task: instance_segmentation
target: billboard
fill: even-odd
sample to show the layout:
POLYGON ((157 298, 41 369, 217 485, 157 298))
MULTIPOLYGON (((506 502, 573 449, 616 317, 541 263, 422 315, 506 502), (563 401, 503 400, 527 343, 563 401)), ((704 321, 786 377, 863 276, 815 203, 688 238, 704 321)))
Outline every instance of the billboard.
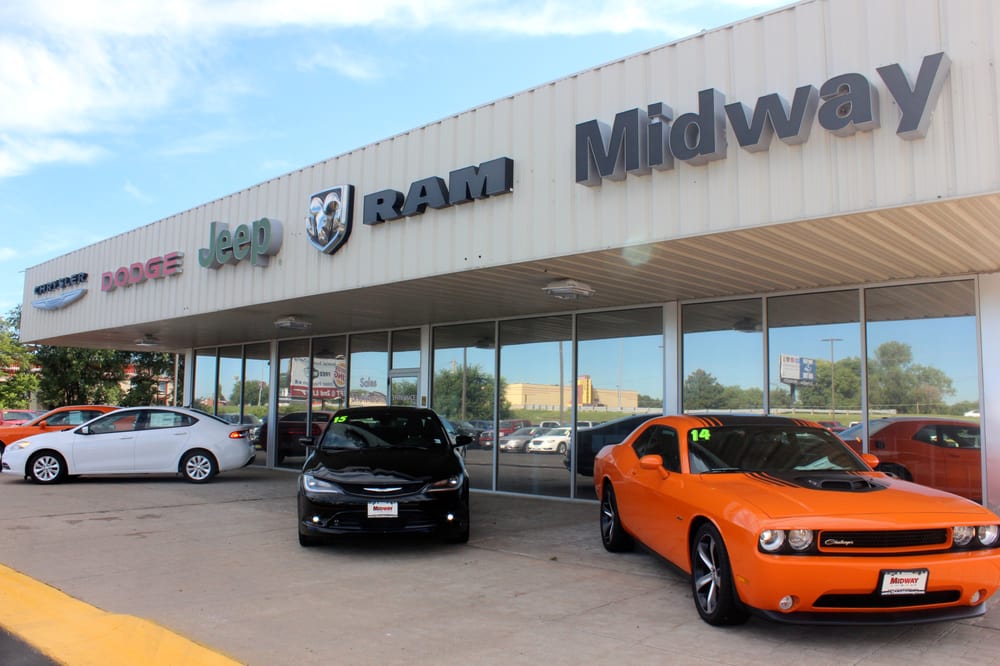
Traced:
MULTIPOLYGON (((346 394, 345 388, 346 382, 346 361, 343 356, 331 357, 318 357, 313 359, 312 384, 312 398, 327 400, 344 399, 346 394)), ((305 399, 309 397, 309 377, 310 359, 306 357, 294 357, 290 359, 289 372, 289 397, 305 399)))
POLYGON ((779 370, 780 382, 791 385, 814 385, 816 378, 816 364, 815 359, 790 355, 781 354, 780 357, 780 368, 779 370))

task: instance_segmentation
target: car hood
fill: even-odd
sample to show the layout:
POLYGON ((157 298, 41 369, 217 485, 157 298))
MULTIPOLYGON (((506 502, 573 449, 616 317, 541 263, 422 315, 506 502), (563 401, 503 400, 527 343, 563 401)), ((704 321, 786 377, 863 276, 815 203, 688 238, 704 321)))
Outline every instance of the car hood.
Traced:
POLYGON ((372 448, 356 450, 315 451, 305 462, 303 472, 311 473, 321 478, 343 482, 362 483, 427 481, 444 478, 462 471, 462 467, 457 457, 450 451, 416 449, 412 448, 372 448))
POLYGON ((760 473, 711 473, 698 476, 718 498, 732 498, 731 507, 735 510, 739 505, 751 504, 769 518, 778 519, 820 514, 830 517, 842 516, 856 524, 858 519, 868 517, 876 521, 882 516, 920 516, 968 514, 970 519, 994 515, 979 504, 958 496, 917 484, 896 479, 877 472, 793 472, 784 474, 760 473))

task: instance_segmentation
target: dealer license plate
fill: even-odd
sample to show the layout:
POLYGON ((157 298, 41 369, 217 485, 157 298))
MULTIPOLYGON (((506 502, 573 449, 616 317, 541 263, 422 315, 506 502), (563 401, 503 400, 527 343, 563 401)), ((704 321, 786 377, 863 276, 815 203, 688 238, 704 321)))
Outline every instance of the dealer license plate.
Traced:
POLYGON ((929 570, 925 569, 917 570, 882 570, 879 589, 881 595, 885 596, 922 594, 926 592, 929 575, 929 570))
POLYGON ((398 517, 398 506, 397 502, 381 501, 372 501, 368 503, 368 509, 367 514, 369 518, 393 518, 398 517))

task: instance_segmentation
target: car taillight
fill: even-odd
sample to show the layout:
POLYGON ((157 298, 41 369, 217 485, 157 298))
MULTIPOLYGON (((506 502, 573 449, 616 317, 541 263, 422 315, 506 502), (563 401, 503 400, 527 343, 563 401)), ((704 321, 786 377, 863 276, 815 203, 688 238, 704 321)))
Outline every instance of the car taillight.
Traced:
POLYGON ((231 439, 239 439, 247 437, 247 431, 240 431, 234 431, 230 432, 229 437, 231 439))

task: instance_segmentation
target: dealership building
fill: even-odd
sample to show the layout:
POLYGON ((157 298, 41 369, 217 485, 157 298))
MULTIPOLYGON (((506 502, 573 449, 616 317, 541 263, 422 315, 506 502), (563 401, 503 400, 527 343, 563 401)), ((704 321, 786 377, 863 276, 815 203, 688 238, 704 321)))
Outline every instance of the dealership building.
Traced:
MULTIPOLYGON (((709 410, 812 413, 816 419, 863 423, 890 414, 957 414, 979 430, 973 461, 932 460, 933 479, 969 475, 989 506, 1000 506, 1000 215, 1000 9, 990 0, 808 0, 544 84, 300 169, 28 269, 20 332, 28 343, 177 353, 184 371, 180 402, 280 425, 263 429, 257 465, 295 467, 275 453, 284 414, 315 421, 340 405, 393 403, 429 406, 453 420, 499 422, 525 409, 569 424, 630 414, 709 410), (510 404, 511 387, 533 387, 533 397, 510 404)), ((594 498, 592 480, 557 455, 506 453, 494 447, 466 451, 473 488, 568 498, 594 498)))

